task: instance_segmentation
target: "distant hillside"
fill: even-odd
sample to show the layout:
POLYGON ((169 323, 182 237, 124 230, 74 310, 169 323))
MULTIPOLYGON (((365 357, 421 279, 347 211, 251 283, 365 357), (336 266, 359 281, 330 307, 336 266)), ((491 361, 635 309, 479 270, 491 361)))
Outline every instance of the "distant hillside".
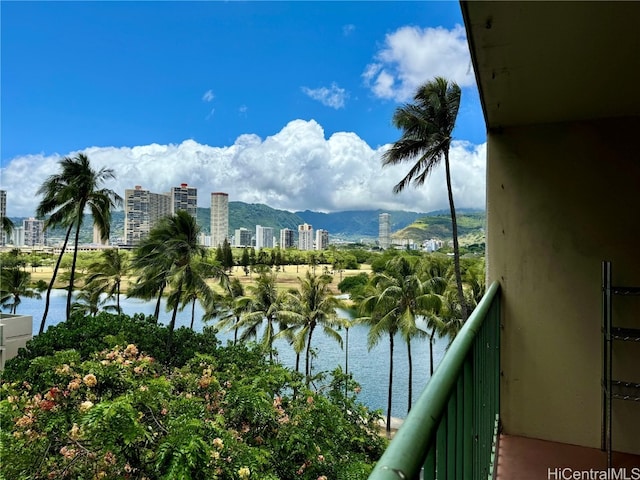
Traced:
POLYGON ((295 212, 307 223, 313 225, 314 229, 322 228, 329 231, 331 235, 344 238, 377 238, 379 233, 379 214, 384 213, 390 213, 391 231, 402 229, 418 219, 426 215, 426 213, 421 213, 401 211, 376 210, 362 211, 349 211, 329 213, 323 213, 306 210, 302 212, 295 212))
MULTIPOLYGON (((449 212, 439 211, 427 215, 422 217, 406 227, 392 233, 393 240, 410 239, 418 243, 433 238, 444 240, 448 240, 452 239, 451 218, 449 212)), ((485 234, 486 214, 484 211, 460 209, 457 213, 458 234, 461 244, 485 243, 485 234)))
MULTIPOLYGON (((391 230, 394 239, 412 239, 417 242, 431 238, 449 239, 451 235, 450 219, 447 211, 424 213, 400 211, 374 210, 349 211, 329 213, 316 212, 307 210, 293 213, 285 210, 275 209, 263 204, 250 204, 242 202, 229 202, 229 226, 230 234, 243 227, 254 232, 256 224, 274 228, 276 236, 281 228, 289 228, 297 231, 298 225, 305 223, 311 224, 316 229, 324 229, 329 231, 332 238, 340 238, 345 240, 374 239, 378 237, 379 221, 379 213, 389 213, 391 217, 391 230)), ((484 239, 484 231, 485 215, 484 211, 468 210, 460 210, 458 217, 460 238, 468 236, 471 243, 481 243, 475 240, 484 239)), ((114 211, 112 215, 112 237, 119 238, 124 237, 124 211, 114 211)), ((198 208, 197 221, 204 233, 210 234, 210 208, 198 208)), ((88 243, 92 242, 92 223, 88 214, 81 231, 81 243, 88 243)), ((61 228, 48 233, 49 238, 63 238, 64 232, 61 228)), ((20 226, 23 218, 14 218, 15 223, 20 226)))

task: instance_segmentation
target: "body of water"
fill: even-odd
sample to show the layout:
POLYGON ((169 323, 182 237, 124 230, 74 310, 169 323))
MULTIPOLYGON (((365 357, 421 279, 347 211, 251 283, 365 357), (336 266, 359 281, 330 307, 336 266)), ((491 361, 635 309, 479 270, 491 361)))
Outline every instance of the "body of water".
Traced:
MULTIPOLYGON (((389 375, 389 335, 383 336, 378 344, 369 350, 367 344, 368 327, 361 325, 355 325, 349 329, 348 356, 349 371, 362 388, 359 400, 372 409, 379 409, 386 413, 389 375)), ((314 373, 334 370, 338 365, 345 369, 346 353, 346 330, 342 328, 343 348, 334 340, 326 336, 320 327, 313 332, 312 347, 317 353, 312 362, 312 369, 314 373)), ((394 369, 392 415, 401 418, 406 417, 408 392, 408 360, 406 342, 397 334, 394 344, 394 369)), ((413 402, 414 404, 429 379, 429 342, 427 338, 411 340, 413 364, 413 402)), ((47 322, 48 326, 61 322, 65 319, 66 299, 66 290, 53 290, 51 296, 51 302, 47 322)), ((30 299, 23 299, 18 308, 17 314, 33 316, 33 332, 38 332, 44 309, 44 295, 42 300, 30 299)), ((124 313, 131 315, 138 313, 153 315, 156 302, 122 297, 121 303, 124 313)), ((285 340, 279 339, 273 343, 278 352, 278 360, 286 366, 295 367, 295 353, 285 340)), ((434 346, 434 361, 436 366, 444 354, 449 339, 443 338, 437 340, 434 346)), ((177 314, 176 327, 189 327, 191 320, 191 307, 189 306, 177 314)), ((197 304, 194 326, 195 331, 202 331, 202 308, 197 304)), ((168 324, 171 314, 167 312, 163 301, 160 317, 160 323, 168 324)), ((233 332, 218 332, 218 338, 224 343, 233 339, 233 332)), ((349 318, 349 311, 339 311, 340 316, 349 318)), ((301 360, 301 368, 304 368, 304 356, 301 360)))

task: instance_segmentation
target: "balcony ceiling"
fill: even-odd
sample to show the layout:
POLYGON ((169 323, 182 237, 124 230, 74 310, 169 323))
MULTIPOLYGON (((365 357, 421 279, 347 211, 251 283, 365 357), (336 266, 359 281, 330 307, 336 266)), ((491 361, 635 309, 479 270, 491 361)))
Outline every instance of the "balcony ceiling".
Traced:
POLYGON ((462 1, 461 5, 487 125, 491 129, 510 126, 601 118, 640 115, 640 2, 552 2, 462 1))

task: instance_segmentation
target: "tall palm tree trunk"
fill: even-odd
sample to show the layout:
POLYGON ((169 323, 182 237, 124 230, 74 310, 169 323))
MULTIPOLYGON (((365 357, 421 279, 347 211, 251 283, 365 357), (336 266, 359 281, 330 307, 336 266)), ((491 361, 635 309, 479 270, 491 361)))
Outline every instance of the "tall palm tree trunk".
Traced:
POLYGON ((121 291, 120 286, 120 281, 117 281, 116 288, 116 304, 117 312, 118 314, 122 313, 120 303, 120 295, 121 291))
POLYGON ((305 371, 306 377, 306 385, 308 386, 310 382, 311 373, 310 362, 311 354, 310 356, 311 350, 311 342, 313 333, 315 325, 311 324, 309 330, 309 336, 307 341, 306 354, 306 367, 305 371))
POLYGON ((467 308, 464 297, 461 274, 457 222, 453 196, 450 169, 449 154, 447 149, 444 154, 447 187, 452 225, 453 246, 454 254, 454 269, 458 296, 458 300, 461 306, 462 316, 462 321, 465 322, 468 317, 467 308))
POLYGON ((162 296, 164 291, 165 286, 163 285, 162 285, 159 290, 159 291, 154 312, 154 316, 156 324, 158 323, 162 296))
POLYGON ((177 289, 176 300, 177 298, 175 305, 173 309, 172 315, 169 326, 170 336, 171 337, 175 328, 175 324, 177 316, 177 313, 179 305, 179 299, 182 293, 182 282, 180 282, 177 289))
POLYGON ((50 297, 51 291, 55 282, 61 261, 66 249, 67 244, 73 227, 73 223, 67 230, 61 251, 53 271, 51 280, 47 289, 45 301, 45 307, 39 330, 39 334, 42 334, 44 331, 46 320, 48 314, 50 303, 50 297))
POLYGON ((429 343, 430 355, 430 375, 432 378, 434 371, 434 362, 433 347, 435 331, 435 327, 433 327, 432 330, 430 337, 429 343))
POLYGON ((390 357, 389 372, 388 395, 387 413, 386 422, 386 433, 388 438, 390 438, 391 430, 391 420, 392 398, 393 372, 393 357, 394 339, 394 335, 391 331, 389 335, 390 341, 390 357))
POLYGON ((195 311, 196 299, 195 296, 192 302, 191 317, 190 329, 193 330, 195 315, 195 311))
POLYGON ((412 360, 411 347, 411 343, 410 339, 407 339, 408 366, 408 400, 407 413, 409 413, 411 409, 412 403, 412 360))
MULTIPOLYGON (((67 297, 66 312, 66 316, 67 320, 70 316, 71 310, 71 303, 74 287, 75 270, 76 266, 77 258, 77 254, 79 242, 80 224, 80 218, 77 219, 76 229, 74 243, 74 250, 72 262, 68 292, 67 297)), ((80 215, 82 215, 82 210, 80 210, 80 215)))

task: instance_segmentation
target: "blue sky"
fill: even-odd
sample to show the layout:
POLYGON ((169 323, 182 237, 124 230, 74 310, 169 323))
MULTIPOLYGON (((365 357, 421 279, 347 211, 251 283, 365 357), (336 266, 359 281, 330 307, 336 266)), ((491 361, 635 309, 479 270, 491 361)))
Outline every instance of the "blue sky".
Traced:
POLYGON ((475 176, 483 176, 485 129, 465 40, 459 2, 1 2, 1 142, 2 188, 8 191, 8 215, 29 215, 37 201, 34 194, 40 182, 55 170, 58 159, 84 150, 97 165, 114 168, 119 180, 109 187, 121 193, 139 183, 153 191, 164 191, 184 181, 199 187, 199 206, 208 206, 209 191, 229 191, 230 199, 260 203, 291 210, 314 209, 326 211, 362 208, 399 208, 422 211, 442 207, 441 193, 412 192, 393 197, 389 190, 406 169, 381 171, 379 158, 386 145, 400 138, 391 122, 393 110, 409 99, 418 84, 440 74, 459 82, 464 92, 455 135, 459 142, 459 163, 475 163, 473 172, 464 170, 459 176, 474 177, 471 183, 461 178, 458 186, 463 206, 483 206, 484 190, 469 195, 469 190, 484 188, 475 176), (320 184, 333 192, 321 191, 320 184))

